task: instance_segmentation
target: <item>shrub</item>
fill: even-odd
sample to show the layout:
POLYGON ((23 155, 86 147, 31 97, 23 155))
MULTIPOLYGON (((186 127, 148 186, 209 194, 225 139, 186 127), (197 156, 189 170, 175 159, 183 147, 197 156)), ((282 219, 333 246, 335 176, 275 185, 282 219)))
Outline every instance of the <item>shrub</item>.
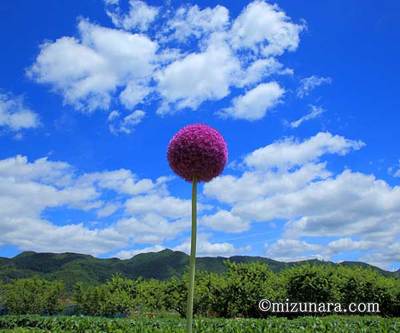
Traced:
POLYGON ((2 301, 8 314, 47 314, 49 315, 57 313, 62 310, 62 298, 64 294, 64 285, 60 282, 51 282, 43 279, 35 278, 31 278, 27 279, 23 279, 15 280, 3 286, 2 301))
POLYGON ((341 278, 341 282, 338 286, 342 295, 341 300, 342 304, 359 303, 367 303, 371 302, 380 304, 380 312, 389 315, 400 314, 400 309, 398 301, 398 297, 400 290, 400 280, 386 277, 373 270, 359 267, 340 267, 336 268, 336 272, 341 278))
POLYGON ((226 262, 227 268, 225 287, 221 290, 216 307, 221 309, 218 315, 229 317, 258 317, 261 315, 258 309, 258 302, 264 298, 277 301, 282 300, 285 294, 282 283, 277 279, 277 275, 269 269, 267 265, 263 263, 242 263, 238 264, 226 262))
POLYGON ((339 286, 340 280, 340 275, 336 274, 334 267, 307 264, 291 268, 281 273, 282 279, 285 283, 286 295, 290 302, 325 302, 341 302, 341 291, 339 286))
POLYGON ((120 275, 114 275, 111 280, 99 286, 85 286, 81 284, 77 284, 74 293, 74 299, 77 303, 79 311, 87 315, 116 317, 117 316, 127 316, 132 311, 134 304, 134 300, 136 296, 136 285, 135 281, 125 278, 120 275))

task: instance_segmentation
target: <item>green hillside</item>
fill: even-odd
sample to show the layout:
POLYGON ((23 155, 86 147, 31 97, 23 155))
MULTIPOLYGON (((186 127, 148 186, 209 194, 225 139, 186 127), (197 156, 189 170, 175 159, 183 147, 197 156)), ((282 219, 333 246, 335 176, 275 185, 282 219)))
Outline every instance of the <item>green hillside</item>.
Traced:
MULTIPOLYGON (((5 281, 26 277, 39 276, 53 280, 60 280, 65 282, 67 288, 71 288, 76 282, 84 282, 90 284, 95 284, 107 281, 114 273, 119 273, 129 278, 154 278, 163 280, 175 276, 180 276, 185 270, 188 263, 188 256, 183 252, 168 250, 158 252, 138 254, 130 259, 123 260, 115 258, 102 259, 87 255, 72 253, 46 253, 24 252, 12 258, 0 258, 0 280, 5 281)), ((400 272, 388 272, 364 263, 354 262, 345 262, 338 264, 316 260, 285 263, 262 257, 240 256, 234 256, 229 258, 219 257, 202 257, 197 259, 197 269, 221 273, 225 271, 224 261, 229 260, 237 263, 242 262, 251 262, 260 261, 266 263, 273 271, 277 272, 285 268, 309 262, 320 265, 357 265, 365 267, 370 267, 385 275, 400 277, 400 272)))

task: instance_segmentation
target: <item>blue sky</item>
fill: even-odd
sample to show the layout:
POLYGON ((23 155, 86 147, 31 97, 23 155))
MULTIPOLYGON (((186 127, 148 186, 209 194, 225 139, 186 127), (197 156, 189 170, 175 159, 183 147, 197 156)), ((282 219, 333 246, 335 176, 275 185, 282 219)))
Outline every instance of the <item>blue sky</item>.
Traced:
POLYGON ((396 96, 400 71, 399 26, 400 3, 393 1, 364 1, 361 7, 358 1, 219 1, 179 2, 107 0, 59 2, 47 0, 32 2, 15 0, 1 2, 0 40, 3 46, 0 55, 0 212, 0 256, 13 256, 24 250, 60 252, 67 251, 87 253, 102 257, 117 256, 124 259, 140 252, 171 248, 187 252, 190 221, 190 185, 173 175, 166 160, 166 147, 173 134, 187 123, 204 122, 216 128, 225 136, 229 149, 229 163, 222 176, 199 188, 199 255, 260 255, 286 261, 313 258, 336 261, 361 260, 391 270, 400 269, 400 153, 398 147, 399 100, 396 96))

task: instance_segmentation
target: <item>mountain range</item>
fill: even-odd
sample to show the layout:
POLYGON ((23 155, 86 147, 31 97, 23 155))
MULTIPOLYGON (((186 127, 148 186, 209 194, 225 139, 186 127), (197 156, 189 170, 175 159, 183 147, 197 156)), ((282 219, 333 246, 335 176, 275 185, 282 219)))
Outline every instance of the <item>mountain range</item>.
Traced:
MULTIPOLYGON (((105 259, 77 253, 48 253, 24 252, 12 258, 0 258, 0 280, 7 282, 19 278, 38 276, 49 279, 63 281, 68 289, 71 289, 76 282, 81 282, 93 284, 104 282, 114 274, 119 273, 129 278, 144 278, 167 279, 173 276, 180 276, 185 270, 188 264, 189 256, 182 252, 166 249, 159 252, 142 253, 134 256, 130 259, 107 258, 105 259)), ((282 262, 263 257, 251 256, 233 256, 228 258, 224 257, 201 257, 196 259, 196 266, 198 270, 205 270, 220 273, 225 271, 224 261, 228 260, 236 263, 261 261, 267 264, 273 271, 278 272, 283 269, 306 263, 322 265, 340 265, 369 267, 385 275, 400 278, 400 270, 393 272, 386 271, 374 266, 361 262, 349 262, 335 263, 327 261, 311 260, 292 262, 282 262)))

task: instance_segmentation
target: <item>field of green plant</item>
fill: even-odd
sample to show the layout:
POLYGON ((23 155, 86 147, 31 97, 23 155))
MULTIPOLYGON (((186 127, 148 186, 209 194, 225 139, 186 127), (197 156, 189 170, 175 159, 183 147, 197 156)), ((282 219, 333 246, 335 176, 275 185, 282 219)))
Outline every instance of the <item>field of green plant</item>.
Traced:
MULTIPOLYGON (((373 316, 329 316, 325 317, 301 317, 294 319, 271 317, 263 319, 196 319, 194 328, 196 333, 227 332, 231 333, 252 332, 259 333, 266 332, 270 333, 311 332, 333 332, 337 333, 344 332, 382 332, 391 333, 400 332, 400 318, 385 318, 373 316)), ((89 333, 101 332, 130 333, 151 333, 155 332, 176 333, 185 332, 185 321, 177 318, 151 319, 112 319, 89 317, 68 317, 14 316, 0 316, 0 332, 49 332, 56 333, 60 332, 89 333)))

